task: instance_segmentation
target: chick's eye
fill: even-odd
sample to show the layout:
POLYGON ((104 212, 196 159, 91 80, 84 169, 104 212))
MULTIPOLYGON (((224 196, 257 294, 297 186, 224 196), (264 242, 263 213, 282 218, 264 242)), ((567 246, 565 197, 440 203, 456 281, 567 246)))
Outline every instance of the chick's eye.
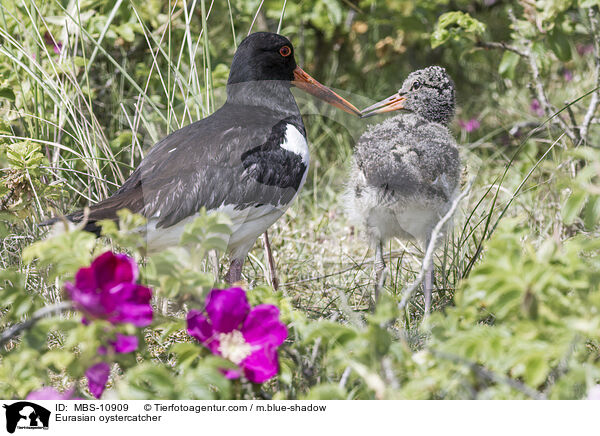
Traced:
POLYGON ((281 56, 286 57, 290 55, 291 53, 291 48, 288 46, 284 46, 280 48, 279 52, 281 56))
POLYGON ((419 81, 415 81, 412 85, 411 90, 417 90, 421 87, 421 83, 419 81))

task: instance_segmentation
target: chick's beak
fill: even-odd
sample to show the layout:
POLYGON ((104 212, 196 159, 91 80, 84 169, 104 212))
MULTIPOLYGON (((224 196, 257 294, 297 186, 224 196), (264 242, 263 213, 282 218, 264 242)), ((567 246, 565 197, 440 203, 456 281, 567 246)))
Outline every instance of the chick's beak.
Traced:
POLYGON ((399 92, 366 108, 361 112, 361 118, 365 118, 382 113, 389 112, 402 109, 404 108, 404 102, 406 98, 403 93, 399 92))
POLYGON ((294 79, 291 83, 298 88, 348 113, 355 115, 360 116, 361 112, 352 104, 328 88, 321 84, 305 72, 299 67, 294 68, 294 79))

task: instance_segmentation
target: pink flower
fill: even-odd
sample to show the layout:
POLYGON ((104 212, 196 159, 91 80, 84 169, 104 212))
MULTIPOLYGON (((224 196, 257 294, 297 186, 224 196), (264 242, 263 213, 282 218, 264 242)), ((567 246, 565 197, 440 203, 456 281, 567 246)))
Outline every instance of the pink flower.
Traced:
POLYGON ((79 269, 75 277, 75 285, 67 281, 65 288, 70 297, 74 302, 76 308, 85 314, 82 322, 89 323, 88 319, 105 319, 114 324, 121 323, 131 323, 139 327, 148 326, 152 320, 152 308, 150 304, 152 293, 149 288, 136 284, 138 277, 138 269, 134 260, 123 254, 115 254, 109 251, 97 257, 89 267, 79 269))
POLYGON ((53 36, 47 31, 44 34, 44 42, 48 45, 52 46, 54 51, 56 54, 60 54, 62 50, 63 46, 63 42, 56 42, 53 36))
POLYGON ((50 387, 45 387, 38 390, 30 392, 26 398, 26 399, 31 400, 83 400, 83 398, 73 398, 74 389, 67 390, 63 394, 54 389, 50 387))
POLYGON ((476 119, 474 118, 466 121, 462 120, 459 120, 458 123, 462 130, 464 130, 467 132, 471 132, 478 129, 480 126, 480 122, 476 119))
POLYGON ((575 47, 579 55, 582 56, 592 53, 593 53, 594 49, 593 44, 579 44, 575 47))
MULTIPOLYGON (((239 366, 248 380, 255 383, 263 383, 276 375, 279 367, 277 351, 277 347, 282 344, 287 337, 287 328, 279 319, 279 309, 273 305, 264 304, 258 305, 251 309, 244 290, 240 288, 214 289, 209 293, 206 302, 206 316, 199 310, 190 310, 187 316, 188 333, 202 343, 214 354, 220 355, 239 366)), ((229 378, 236 378, 240 376, 240 371, 234 370, 229 370, 224 373, 229 378)))
POLYGON ((110 368, 109 364, 104 362, 100 362, 92 366, 86 370, 85 374, 88 380, 88 386, 90 391, 95 398, 100 398, 106 387, 108 380, 110 372, 110 368))
POLYGON ((537 99, 533 99, 530 105, 530 109, 533 113, 539 117, 543 116, 544 115, 544 111, 540 103, 537 99))
POLYGON ((563 77, 565 81, 569 82, 573 80, 573 75, 572 71, 566 68, 565 67, 562 71, 563 77))

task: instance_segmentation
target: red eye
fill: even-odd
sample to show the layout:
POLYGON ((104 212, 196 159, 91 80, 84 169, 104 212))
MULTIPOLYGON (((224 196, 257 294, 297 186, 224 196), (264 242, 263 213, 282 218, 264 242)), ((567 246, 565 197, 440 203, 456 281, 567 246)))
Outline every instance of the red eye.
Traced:
POLYGON ((280 56, 286 57, 290 55, 292 51, 290 47, 288 46, 284 46, 280 48, 279 53, 282 55, 280 56))

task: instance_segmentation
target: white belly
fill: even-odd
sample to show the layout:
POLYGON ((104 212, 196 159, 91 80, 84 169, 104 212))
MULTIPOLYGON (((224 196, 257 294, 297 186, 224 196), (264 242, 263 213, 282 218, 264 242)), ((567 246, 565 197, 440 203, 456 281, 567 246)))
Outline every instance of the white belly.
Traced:
MULTIPOLYGON (((269 205, 236 210, 233 205, 226 205, 208 213, 220 212, 229 216, 232 221, 232 232, 228 244, 228 249, 235 258, 244 257, 251 248, 258 237, 268 229, 286 211, 284 209, 269 205)), ((146 227, 147 251, 153 252, 160 251, 171 246, 178 245, 185 226, 199 216, 193 215, 167 228, 155 228, 159 219, 150 219, 146 227)))
POLYGON ((394 237, 398 237, 405 240, 414 239, 419 242, 424 243, 437 223, 445 214, 452 203, 446 202, 426 203, 416 200, 408 200, 405 202, 400 202, 386 206, 377 206, 370 209, 367 216, 366 225, 369 232, 379 239, 384 240, 394 237))
POLYGON ((440 219, 447 213, 456 194, 451 195, 449 201, 444 201, 440 199, 428 199, 411 196, 396 198, 396 201, 381 202, 381 190, 368 186, 363 188, 360 198, 354 195, 351 190, 347 191, 345 197, 345 205, 351 221, 364 226, 372 239, 384 241, 396 237, 407 240, 414 239, 422 243, 427 240, 432 230, 440 219))

